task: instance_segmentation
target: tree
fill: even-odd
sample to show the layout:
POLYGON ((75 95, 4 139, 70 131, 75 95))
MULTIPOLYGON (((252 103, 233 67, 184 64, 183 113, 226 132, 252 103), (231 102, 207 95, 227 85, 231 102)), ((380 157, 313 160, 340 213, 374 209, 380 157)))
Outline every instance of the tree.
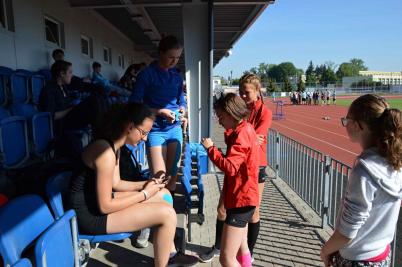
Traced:
POLYGON ((306 71, 306 82, 307 86, 311 86, 316 84, 317 80, 316 75, 314 70, 314 66, 312 61, 310 61, 309 65, 306 71))
POLYGON ((299 79, 299 80, 297 84, 297 90, 301 92, 304 92, 305 90, 305 84, 301 78, 300 76, 299 79))
POLYGON ((360 71, 365 71, 369 69, 365 66, 363 59, 362 61, 362 59, 354 58, 350 60, 350 62, 354 67, 360 71))
POLYGON ((267 88, 267 92, 273 93, 273 92, 277 91, 277 89, 276 85, 272 79, 269 79, 268 81, 267 88))
POLYGON ((324 71, 321 77, 321 81, 320 81, 322 85, 327 86, 329 84, 331 84, 336 83, 337 79, 337 78, 333 69, 326 67, 325 67, 324 71))
POLYGON ((293 89, 291 84, 288 78, 286 77, 284 80, 283 87, 283 91, 286 92, 291 92, 293 89))
POLYGON ((264 63, 260 63, 257 70, 257 75, 260 77, 261 81, 265 82, 268 81, 268 76, 269 64, 264 63))
POLYGON ((317 65, 314 72, 315 72, 316 78, 318 82, 322 83, 322 77, 324 73, 326 70, 326 66, 322 64, 319 66, 317 65))
POLYGON ((250 73, 257 74, 258 74, 258 71, 256 67, 252 67, 250 70, 250 73))
POLYGON ((232 83, 232 85, 239 85, 239 83, 240 79, 238 78, 233 78, 232 83))
POLYGON ((269 69, 268 76, 271 80, 272 79, 277 82, 283 82, 287 76, 287 74, 285 70, 282 66, 278 65, 274 65, 269 69))
POLYGON ((297 70, 293 63, 289 62, 284 62, 277 65, 282 68, 283 68, 284 72, 285 70, 286 76, 292 76, 297 75, 297 70))
POLYGON ((343 77, 354 76, 355 76, 359 73, 356 74, 354 70, 353 65, 350 63, 345 62, 340 65, 336 73, 338 80, 342 80, 343 77))
POLYGON ((359 71, 364 71, 368 69, 365 65, 363 60, 361 59, 354 58, 349 61, 350 62, 345 62, 340 65, 336 73, 337 76, 340 81, 343 77, 352 76, 359 76, 359 71))

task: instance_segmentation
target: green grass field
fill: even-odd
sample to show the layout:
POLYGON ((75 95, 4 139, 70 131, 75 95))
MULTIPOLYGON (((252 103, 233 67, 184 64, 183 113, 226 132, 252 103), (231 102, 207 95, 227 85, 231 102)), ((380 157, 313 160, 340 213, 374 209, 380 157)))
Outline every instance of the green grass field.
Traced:
MULTIPOLYGON (((402 98, 389 98, 391 99, 387 99, 392 108, 397 108, 401 110, 402 110, 402 98)), ((337 99, 336 102, 337 105, 346 106, 350 106, 353 100, 351 99, 337 99)))

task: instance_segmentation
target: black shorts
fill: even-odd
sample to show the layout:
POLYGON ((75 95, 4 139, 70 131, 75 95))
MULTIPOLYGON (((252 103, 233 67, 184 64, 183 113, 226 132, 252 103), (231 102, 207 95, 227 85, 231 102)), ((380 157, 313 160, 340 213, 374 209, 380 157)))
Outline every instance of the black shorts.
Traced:
POLYGON ((70 196, 70 200, 67 206, 74 209, 76 213, 77 217, 78 231, 79 229, 80 234, 95 235, 100 235, 107 234, 107 215, 99 212, 96 201, 96 196, 94 195, 87 198, 81 193, 71 193, 70 196))
POLYGON ((265 182, 268 177, 265 170, 266 170, 266 167, 262 166, 260 166, 259 169, 258 183, 265 183, 265 182))
POLYGON ((253 215, 256 208, 255 206, 248 206, 244 207, 227 209, 226 212, 227 216, 226 217, 225 223, 231 226, 239 228, 244 228, 251 219, 253 215))

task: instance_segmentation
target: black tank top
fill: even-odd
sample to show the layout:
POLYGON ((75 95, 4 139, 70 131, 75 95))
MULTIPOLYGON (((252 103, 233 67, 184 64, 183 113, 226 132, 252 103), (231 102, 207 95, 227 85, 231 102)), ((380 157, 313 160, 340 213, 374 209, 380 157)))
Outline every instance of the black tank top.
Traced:
MULTIPOLYGON (((73 175, 70 186, 70 192, 73 193, 84 193, 85 196, 94 195, 96 195, 96 171, 88 166, 82 161, 81 162, 81 167, 80 167, 78 172, 74 175, 73 175)), ((109 140, 104 140, 108 142, 114 153, 116 158, 116 165, 117 163, 119 151, 116 151, 114 147, 114 143, 113 142, 109 140)))

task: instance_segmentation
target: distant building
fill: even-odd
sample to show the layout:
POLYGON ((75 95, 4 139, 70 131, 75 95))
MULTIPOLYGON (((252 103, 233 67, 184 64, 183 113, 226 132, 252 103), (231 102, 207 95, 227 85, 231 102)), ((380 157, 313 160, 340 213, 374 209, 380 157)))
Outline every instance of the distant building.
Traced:
POLYGON ((353 83, 357 83, 364 80, 369 81, 376 82, 380 82, 385 85, 402 85, 402 72, 394 72, 372 71, 359 71, 359 76, 355 76, 343 77, 342 80, 342 84, 344 88, 346 88, 350 87, 353 83))
POLYGON ((359 71, 359 75, 370 78, 373 82, 381 82, 382 84, 391 85, 401 85, 402 83, 402 72, 391 72, 371 71, 359 71))

